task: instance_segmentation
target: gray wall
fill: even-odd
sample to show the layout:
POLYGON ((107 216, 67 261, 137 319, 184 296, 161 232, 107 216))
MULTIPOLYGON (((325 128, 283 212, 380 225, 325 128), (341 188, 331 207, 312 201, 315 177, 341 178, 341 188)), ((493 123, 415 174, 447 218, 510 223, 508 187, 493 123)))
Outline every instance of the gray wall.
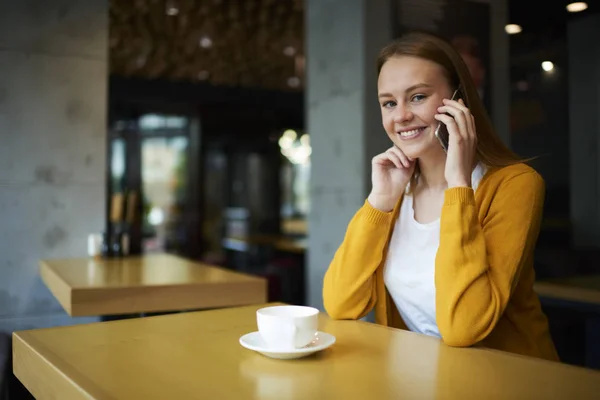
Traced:
POLYGON ((309 217, 309 249, 307 261, 308 304, 322 309, 322 280, 336 249, 341 243, 349 220, 364 202, 370 188, 370 161, 373 156, 389 147, 390 143, 382 127, 377 99, 375 63, 377 52, 392 39, 392 13, 389 1, 355 0, 307 0, 306 4, 307 88, 307 123, 313 151, 311 157, 311 211, 309 217))
POLYGON ((600 38, 600 15, 592 15, 569 22, 567 31, 569 90, 569 104, 570 174, 570 206, 574 245, 578 247, 600 246, 600 162, 598 157, 600 153, 600 42, 591 38, 600 38))
POLYGON ((108 0, 23 0, 0 2, 0 331, 5 331, 78 322, 69 318, 41 281, 38 274, 38 261, 43 258, 86 256, 87 234, 102 230, 105 213, 105 188, 108 0))

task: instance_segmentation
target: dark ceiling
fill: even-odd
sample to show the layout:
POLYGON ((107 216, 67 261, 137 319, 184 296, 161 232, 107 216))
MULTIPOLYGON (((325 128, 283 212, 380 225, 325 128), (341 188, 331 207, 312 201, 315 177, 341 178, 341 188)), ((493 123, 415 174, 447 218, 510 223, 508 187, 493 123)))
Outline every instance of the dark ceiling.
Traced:
POLYGON ((526 80, 533 74, 541 73, 540 63, 545 60, 552 61, 560 67, 561 62, 566 64, 567 54, 567 25, 569 21, 574 21, 600 12, 600 0, 587 0, 588 9, 578 13, 569 13, 566 9, 566 5, 573 2, 568 0, 546 0, 542 1, 532 0, 509 0, 509 22, 522 26, 523 32, 510 36, 510 47, 511 81, 526 80))
MULTIPOLYGON (((304 0, 110 0, 110 62, 113 76, 186 81, 205 81, 217 86, 242 87, 297 91, 303 89, 304 61, 304 0)), ((566 57, 566 22, 600 11, 600 0, 588 0, 588 10, 574 14, 568 13, 565 8, 569 0, 508 0, 509 22, 521 25, 524 31, 510 37, 511 63, 513 69, 539 68, 539 60, 566 57)), ((447 0, 447 6, 451 7, 454 0, 447 0)))
POLYGON ((542 1, 526 0, 509 0, 509 22, 523 26, 523 31, 519 34, 511 36, 511 48, 513 54, 521 54, 535 49, 542 48, 556 41, 566 40, 566 27, 568 22, 582 18, 594 13, 600 13, 600 0, 588 0, 588 9, 582 12, 576 13, 568 13, 565 6, 573 1, 566 0, 546 0, 542 1))
POLYGON ((538 34, 547 32, 556 29, 560 29, 566 26, 567 21, 581 18, 591 13, 596 13, 600 12, 600 0, 587 0, 588 9, 579 13, 568 13, 565 6, 575 1, 569 0, 509 0, 509 23, 519 24, 524 28, 523 33, 534 33, 538 34))
POLYGON ((165 78, 171 80, 196 81, 206 81, 219 86, 255 87, 288 90, 301 89, 302 83, 299 78, 303 73, 303 0, 110 0, 110 63, 111 73, 116 76, 150 79, 165 78))

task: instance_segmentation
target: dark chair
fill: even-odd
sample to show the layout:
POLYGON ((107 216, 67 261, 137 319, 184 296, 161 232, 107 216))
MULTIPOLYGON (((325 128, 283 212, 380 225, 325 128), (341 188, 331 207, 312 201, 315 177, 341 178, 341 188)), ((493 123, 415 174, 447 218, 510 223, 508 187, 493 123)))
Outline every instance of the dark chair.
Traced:
POLYGON ((12 358, 12 340, 10 335, 5 333, 0 333, 0 400, 33 400, 35 399, 16 377, 13 375, 12 358))

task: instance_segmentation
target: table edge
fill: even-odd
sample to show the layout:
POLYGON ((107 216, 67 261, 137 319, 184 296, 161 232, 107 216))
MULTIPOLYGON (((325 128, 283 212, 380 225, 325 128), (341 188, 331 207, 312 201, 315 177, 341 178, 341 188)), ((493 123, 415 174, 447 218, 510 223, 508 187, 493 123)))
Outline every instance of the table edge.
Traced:
POLYGON ((26 388, 37 398, 44 398, 44 392, 57 393, 64 396, 64 390, 68 391, 69 399, 112 399, 113 397, 104 392, 101 388, 91 382, 81 383, 88 379, 82 376, 74 369, 57 357, 55 361, 51 361, 47 356, 53 353, 28 331, 13 332, 12 338, 13 346, 13 373, 26 388), (30 358, 32 372, 28 374, 28 368, 24 364, 23 358, 30 358), (34 377, 40 375, 39 370, 46 370, 43 375, 51 377, 46 379, 38 379, 34 377), (35 375, 31 379, 29 375, 35 375))
POLYGON ((53 268, 44 261, 40 259, 39 268, 39 273, 40 277, 46 286, 61 305, 67 314, 72 316, 72 309, 71 305, 72 301, 72 291, 73 289, 65 279, 58 274, 56 272, 53 268))
POLYGON ((173 285, 151 286, 95 288, 72 289, 70 309, 72 316, 80 317, 85 316, 114 315, 192 310, 197 311, 204 309, 240 307, 266 303, 268 299, 268 283, 266 279, 252 282, 248 281, 239 281, 239 282, 196 285, 173 285), (121 307, 116 307, 111 303, 100 303, 92 298, 111 294, 112 297, 127 298, 135 305, 148 303, 147 299, 155 297, 158 291, 174 291, 178 293, 162 302, 160 306, 150 307, 139 307, 125 310, 121 307), (194 299, 192 303, 176 306, 170 303, 181 303, 181 298, 194 299), (237 293, 233 296, 223 296, 218 292, 237 293))
POLYGON ((176 283, 127 286, 97 286, 95 287, 74 285, 63 278, 50 263, 73 260, 87 260, 85 258, 43 259, 39 259, 40 269, 40 274, 43 269, 51 273, 71 290, 114 289, 151 287, 154 288, 165 287, 198 286, 220 284, 243 283, 251 283, 264 282, 268 281, 265 277, 254 275, 247 272, 234 270, 220 266, 203 263, 177 256, 171 255, 167 255, 169 256, 194 265, 197 267, 213 269, 227 274, 234 275, 238 278, 243 278, 235 281, 226 280, 213 282, 176 283))

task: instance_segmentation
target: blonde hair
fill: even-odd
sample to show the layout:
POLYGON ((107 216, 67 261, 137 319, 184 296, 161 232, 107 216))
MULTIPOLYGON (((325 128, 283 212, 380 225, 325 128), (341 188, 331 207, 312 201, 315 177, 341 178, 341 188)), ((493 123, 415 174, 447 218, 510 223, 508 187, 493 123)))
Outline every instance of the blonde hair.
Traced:
MULTIPOLYGON (((476 160, 489 167, 503 167, 525 161, 504 144, 497 135, 467 67, 460 55, 451 45, 442 39, 430 34, 416 32, 407 34, 396 40, 382 49, 377 60, 377 70, 379 74, 384 64, 391 58, 401 56, 413 56, 434 62, 442 67, 449 84, 455 90, 460 84, 463 99, 475 120, 477 136, 476 160)), ((419 173, 417 164, 410 187, 414 188, 419 173)))

